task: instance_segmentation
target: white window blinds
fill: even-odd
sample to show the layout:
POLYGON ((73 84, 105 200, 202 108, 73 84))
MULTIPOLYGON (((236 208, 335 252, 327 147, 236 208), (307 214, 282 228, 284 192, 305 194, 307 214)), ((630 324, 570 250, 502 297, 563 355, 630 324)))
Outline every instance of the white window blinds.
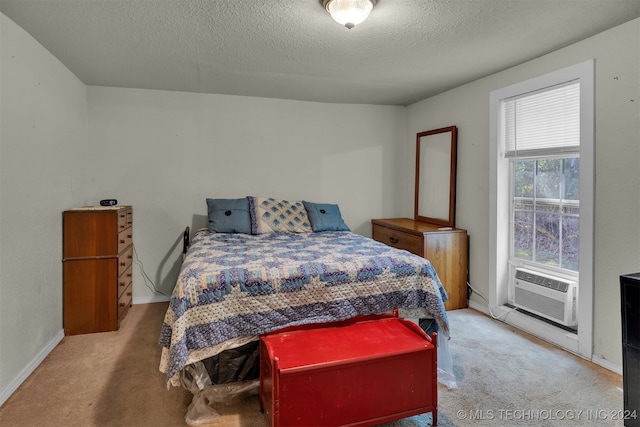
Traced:
POLYGON ((535 155, 548 155, 579 152, 580 140, 580 82, 569 82, 534 92, 520 95, 502 101, 503 130, 505 157, 519 157, 535 155))

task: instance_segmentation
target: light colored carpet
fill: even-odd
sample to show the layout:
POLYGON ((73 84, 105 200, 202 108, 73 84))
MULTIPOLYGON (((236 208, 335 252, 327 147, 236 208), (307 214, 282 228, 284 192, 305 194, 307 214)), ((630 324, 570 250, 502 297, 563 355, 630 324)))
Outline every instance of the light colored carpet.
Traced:
MULTIPOLYGON (((452 334, 450 343, 458 388, 439 387, 439 426, 519 426, 577 426, 590 425, 623 426, 623 421, 613 419, 623 404, 621 376, 563 351, 470 309, 449 311, 452 334)), ((70 426, 185 426, 184 417, 192 396, 180 388, 166 389, 164 375, 158 371, 160 350, 157 341, 166 303, 134 305, 118 332, 66 337, 0 409, 0 426, 70 426)), ((220 417, 204 425, 212 427, 267 427, 256 397, 252 397, 235 406, 216 405, 220 417)), ((387 423, 385 427, 423 427, 431 424, 431 413, 387 423)))

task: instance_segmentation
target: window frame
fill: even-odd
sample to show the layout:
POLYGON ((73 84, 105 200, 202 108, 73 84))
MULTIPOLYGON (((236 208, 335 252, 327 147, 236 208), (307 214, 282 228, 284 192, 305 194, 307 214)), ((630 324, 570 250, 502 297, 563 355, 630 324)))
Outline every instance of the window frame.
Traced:
POLYGON ((489 241, 489 310, 498 318, 588 359, 592 359, 593 335, 593 278, 594 240, 595 136, 595 58, 496 90, 490 92, 490 208, 489 241), (515 311, 508 307, 510 266, 509 261, 510 243, 509 239, 510 221, 510 167, 499 138, 504 125, 500 121, 500 101, 522 94, 561 84, 574 80, 580 81, 580 216, 580 240, 579 244, 580 258, 579 273, 580 303, 578 309, 578 334, 568 334, 563 330, 515 311))

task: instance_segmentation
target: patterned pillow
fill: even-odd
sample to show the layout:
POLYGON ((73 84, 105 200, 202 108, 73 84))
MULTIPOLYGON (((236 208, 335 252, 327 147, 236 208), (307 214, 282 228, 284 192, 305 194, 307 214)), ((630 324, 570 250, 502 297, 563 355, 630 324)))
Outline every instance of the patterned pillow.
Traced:
POLYGON ((251 219, 251 230, 252 234, 262 234, 276 232, 309 233, 313 231, 312 230, 307 212, 302 202, 297 201, 293 202, 278 199, 254 197, 250 196, 249 199, 251 219))

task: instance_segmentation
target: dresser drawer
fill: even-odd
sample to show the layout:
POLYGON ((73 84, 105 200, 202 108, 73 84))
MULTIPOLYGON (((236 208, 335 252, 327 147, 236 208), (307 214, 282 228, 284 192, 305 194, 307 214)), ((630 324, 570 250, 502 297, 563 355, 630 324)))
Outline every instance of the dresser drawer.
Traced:
POLYGON ((399 249, 403 249, 415 254, 422 256, 422 238, 418 236, 381 226, 374 224, 373 227, 373 239, 399 249))
POLYGON ((133 246, 130 246, 127 250, 118 257, 118 277, 122 276, 123 273, 132 265, 133 255, 133 246))
POLYGON ((132 243, 132 228, 130 227, 118 233, 118 253, 121 253, 126 247, 131 245, 132 243))
POLYGON ((118 320, 121 320, 126 314, 132 302, 132 286, 128 286, 119 298, 118 301, 118 320))
POLYGON ((133 209, 130 208, 126 209, 121 209, 118 213, 118 232, 120 232, 128 228, 132 227, 132 210, 133 209))
POLYGON ((127 287, 129 287, 132 283, 132 266, 129 266, 122 274, 118 279, 118 297, 120 297, 127 287))

